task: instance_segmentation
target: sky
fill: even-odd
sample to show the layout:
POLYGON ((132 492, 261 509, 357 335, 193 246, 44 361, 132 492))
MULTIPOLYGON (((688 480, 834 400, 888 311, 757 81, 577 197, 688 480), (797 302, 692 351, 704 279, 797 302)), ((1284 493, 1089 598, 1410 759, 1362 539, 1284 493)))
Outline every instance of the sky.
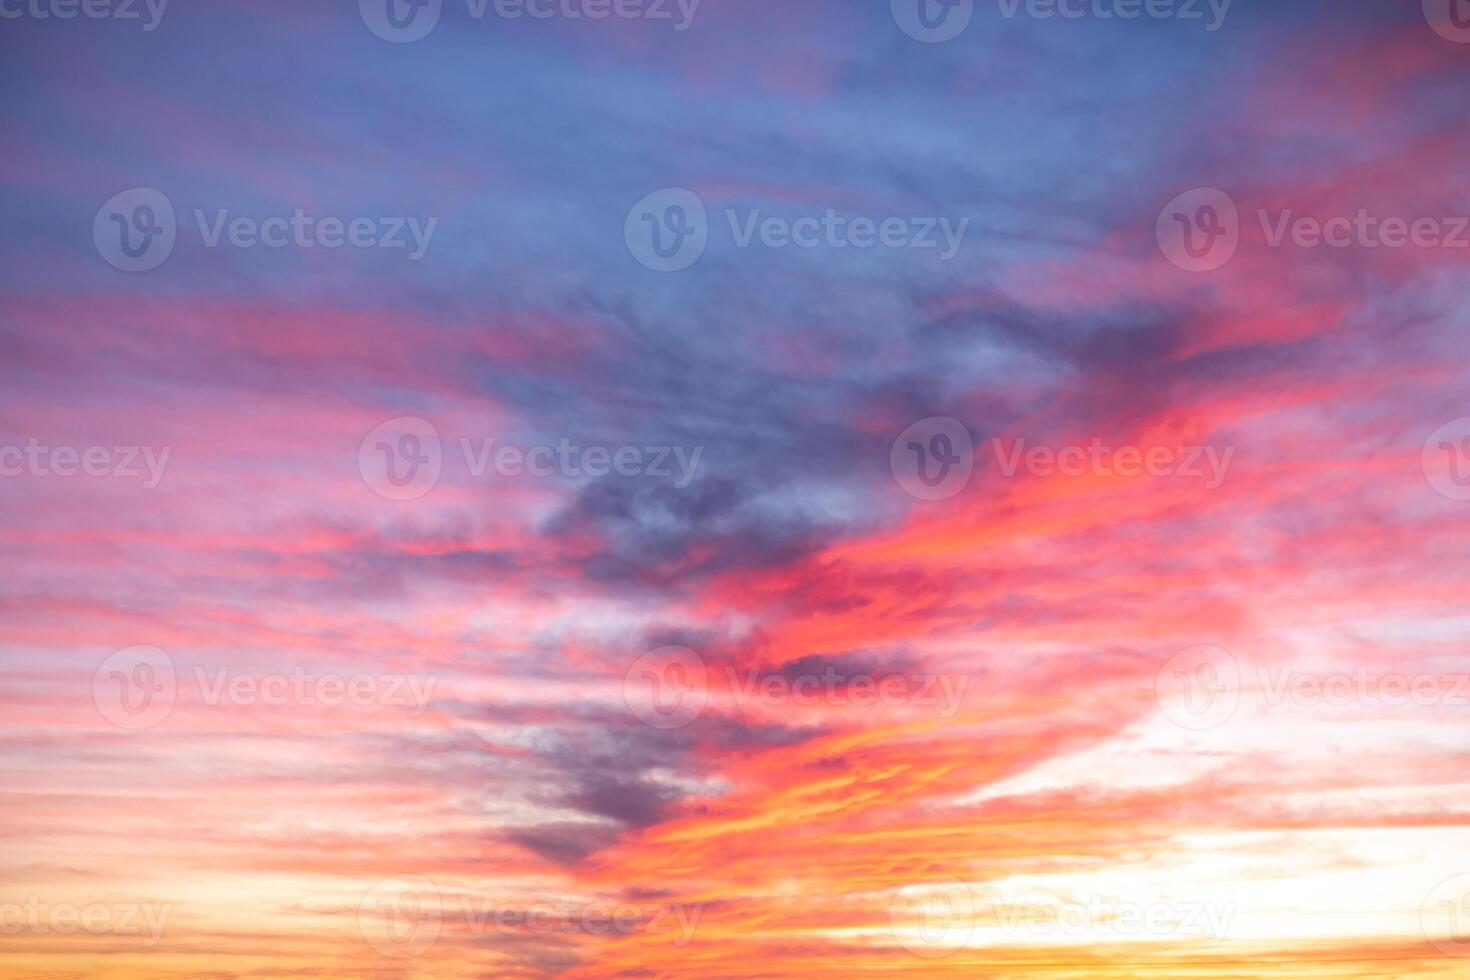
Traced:
POLYGON ((1470 976, 1470 279, 1470 4, 1463 0, 801 0, 0 0, 0 976, 23 978, 646 978, 933 977, 1440 978, 1470 976))

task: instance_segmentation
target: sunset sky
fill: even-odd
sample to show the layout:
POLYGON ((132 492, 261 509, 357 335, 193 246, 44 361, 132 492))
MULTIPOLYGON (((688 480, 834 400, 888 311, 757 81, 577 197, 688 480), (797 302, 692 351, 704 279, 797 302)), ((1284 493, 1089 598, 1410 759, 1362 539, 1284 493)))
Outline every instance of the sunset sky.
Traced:
POLYGON ((1467 0, 768 0, 0 0, 0 978, 235 978, 1444 978, 1470 975, 1470 3, 1467 0))

